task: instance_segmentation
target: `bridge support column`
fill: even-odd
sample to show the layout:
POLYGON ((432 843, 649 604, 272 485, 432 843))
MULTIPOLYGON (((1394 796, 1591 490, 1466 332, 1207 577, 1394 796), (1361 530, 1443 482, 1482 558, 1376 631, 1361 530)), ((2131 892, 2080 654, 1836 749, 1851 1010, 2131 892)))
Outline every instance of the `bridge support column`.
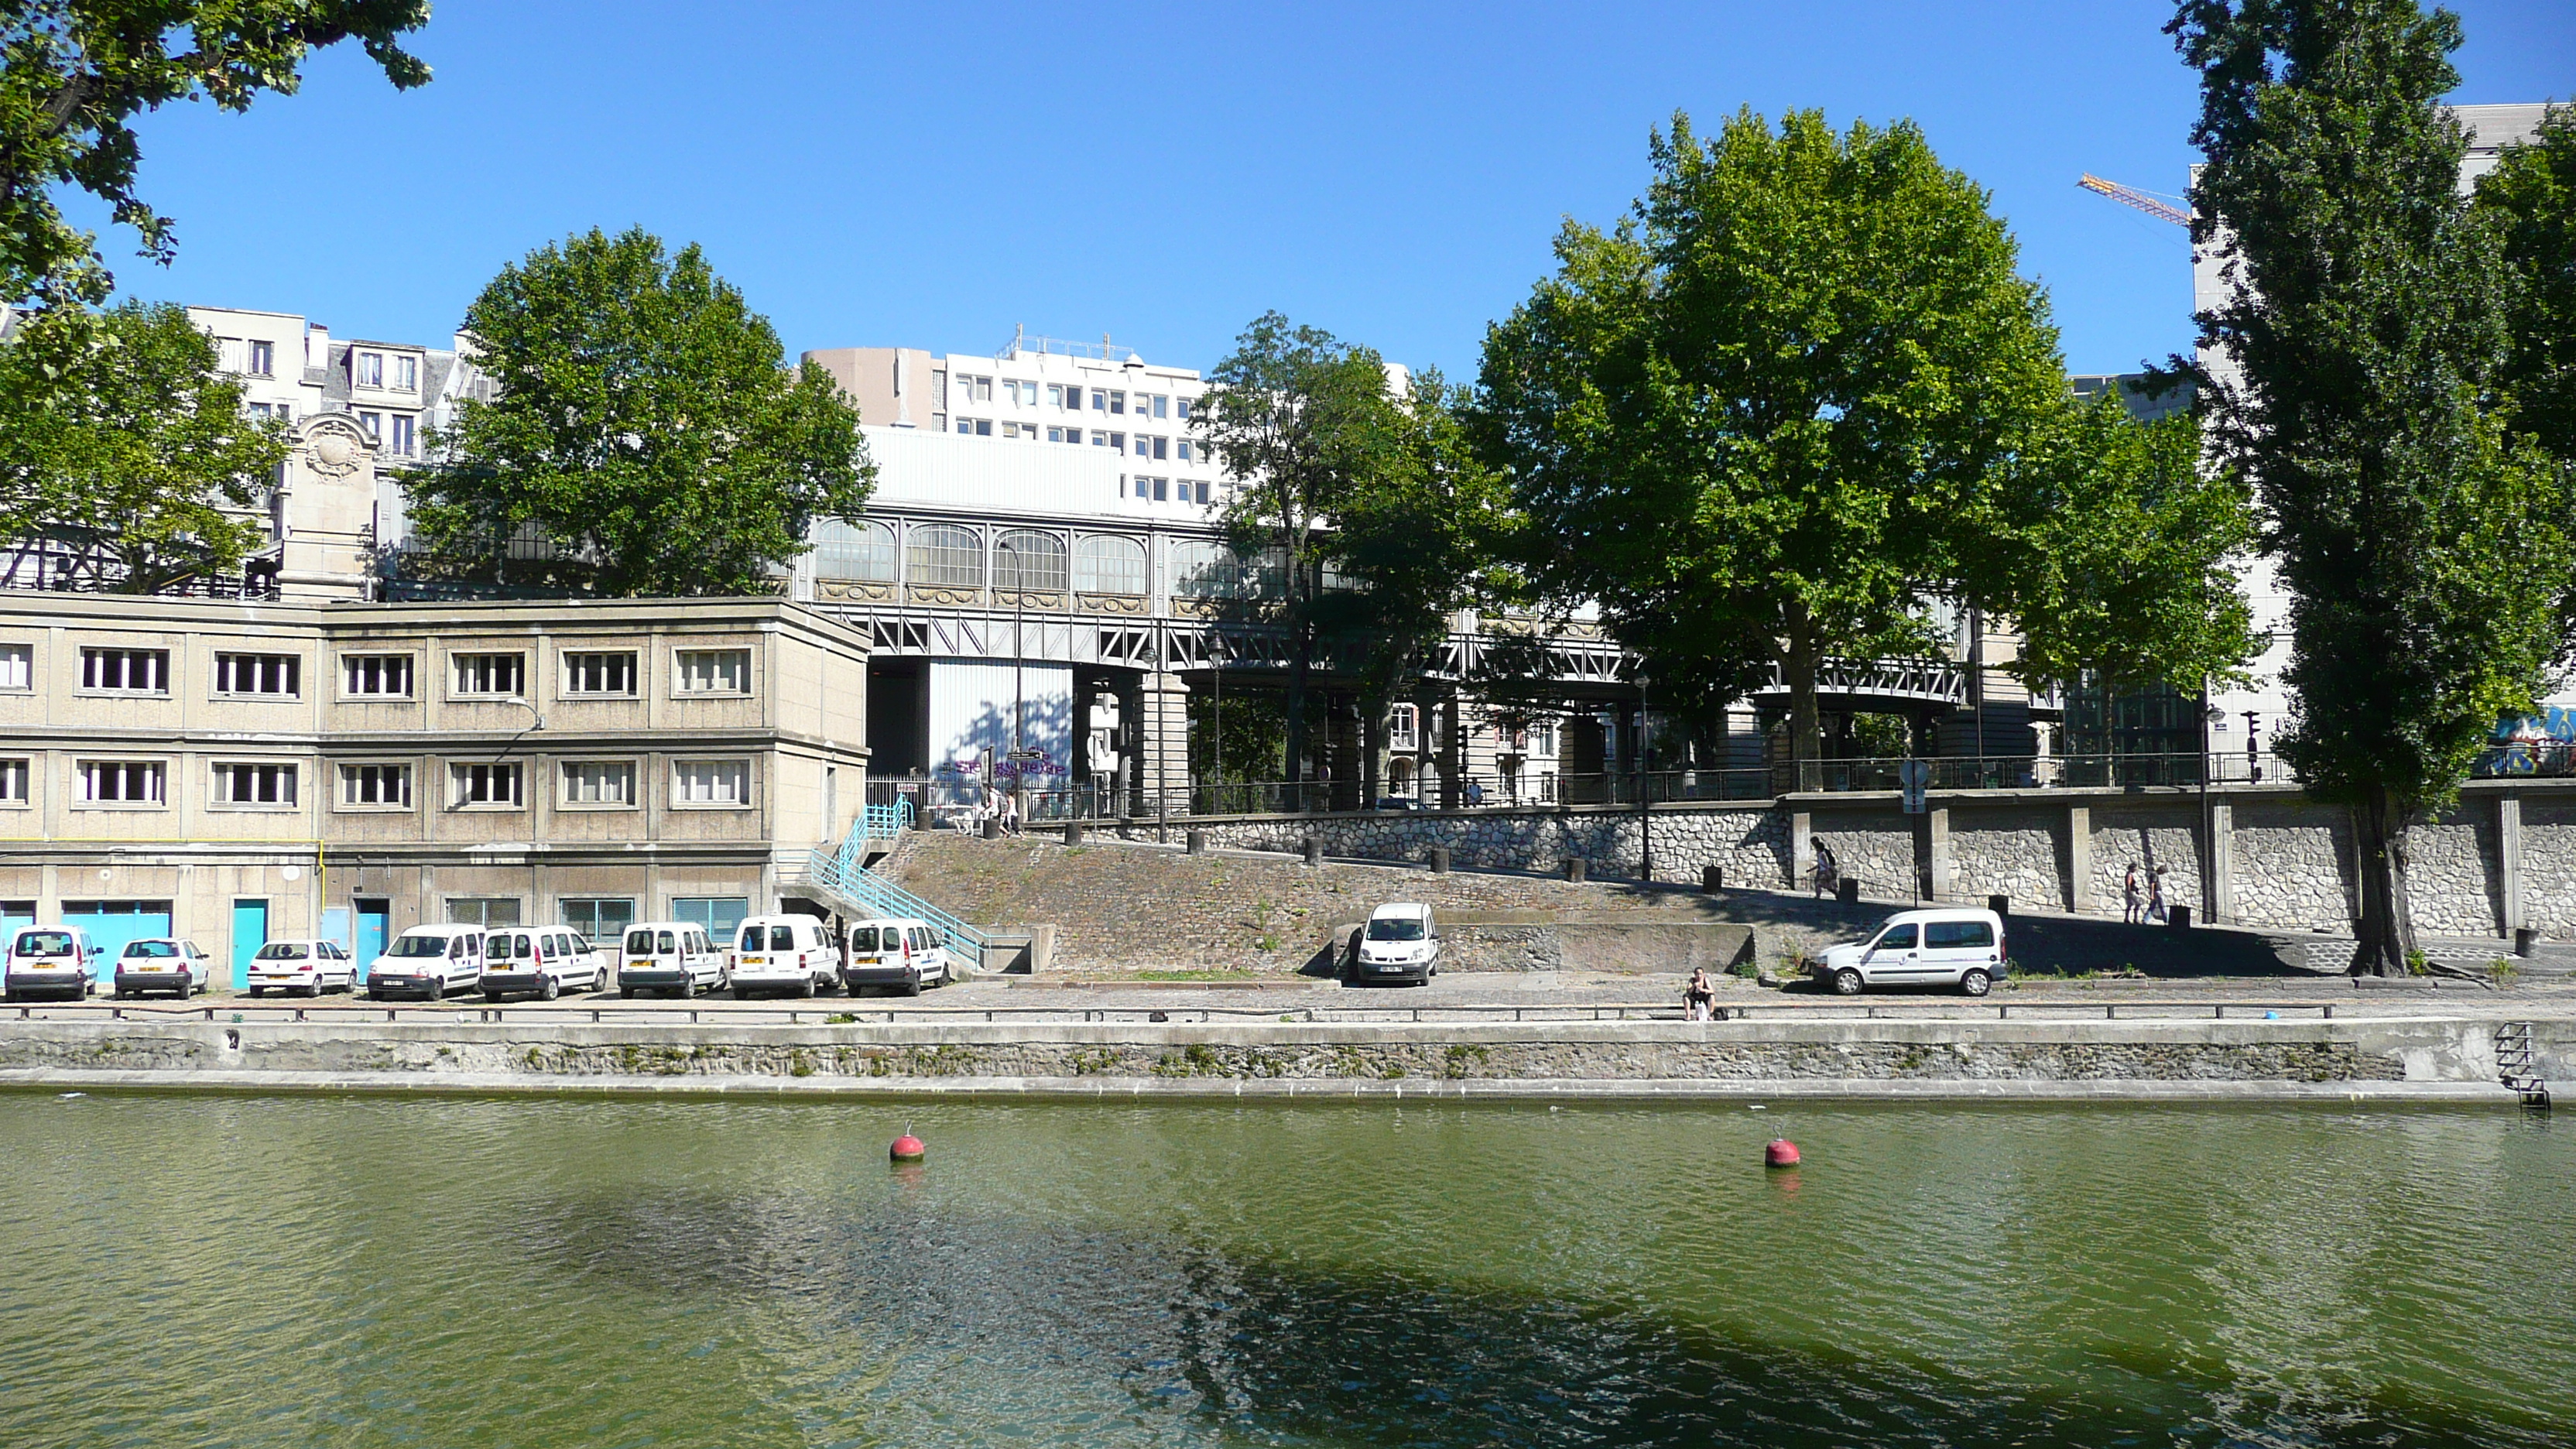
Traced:
POLYGON ((1463 776, 1464 754, 1460 696, 1457 691, 1451 689, 1440 703, 1438 736, 1441 782, 1441 809, 1454 810, 1462 808, 1464 784, 1463 776))
POLYGON ((1179 674, 1146 673, 1139 681, 1136 720, 1137 767, 1132 776, 1136 791, 1135 812, 1142 815, 1185 814, 1191 809, 1188 746, 1188 686, 1179 674))
POLYGON ((2090 914, 2095 908, 2092 887, 2092 836, 2089 805, 2070 805, 2065 808, 2064 895, 2065 910, 2075 914, 2090 914))
POLYGON ((2526 924, 2520 797, 2512 795, 2500 795, 2495 799, 2498 851, 2498 903, 2500 935, 2509 939, 2526 924))
POLYGON ((2203 864, 2205 872, 2205 908, 2209 924, 2235 923, 2238 913, 2234 881, 2232 804, 2214 800, 2209 809, 2208 858, 2203 864))

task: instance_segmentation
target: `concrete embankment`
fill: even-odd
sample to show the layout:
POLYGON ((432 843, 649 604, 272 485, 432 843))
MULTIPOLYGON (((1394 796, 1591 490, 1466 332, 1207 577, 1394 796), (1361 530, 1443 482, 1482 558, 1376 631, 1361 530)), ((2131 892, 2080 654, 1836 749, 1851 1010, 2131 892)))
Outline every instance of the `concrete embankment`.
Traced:
MULTIPOLYGON (((585 1023, 530 1017, 496 1022, 196 1022, 181 1020, 32 1020, 0 1026, 0 1087, 444 1093, 772 1094, 975 1093, 1038 1095, 1618 1097, 1762 1096, 2406 1099, 2514 1102, 2497 1082, 2493 1019, 2480 1015, 2313 1019, 1878 1019, 1488 1023, 893 1023, 889 1024, 585 1023)), ((2532 1023, 2542 1071, 2564 1074, 2576 1061, 2576 1020, 2532 1023)))

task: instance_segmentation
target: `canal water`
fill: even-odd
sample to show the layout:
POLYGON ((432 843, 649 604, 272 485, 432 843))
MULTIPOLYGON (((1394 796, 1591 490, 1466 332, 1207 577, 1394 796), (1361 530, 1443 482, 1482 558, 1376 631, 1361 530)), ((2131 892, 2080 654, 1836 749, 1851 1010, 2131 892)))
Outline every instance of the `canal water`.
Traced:
POLYGON ((2576 1443, 2576 1125, 2506 1112, 2109 1106, 1097 1105, 282 1099, 0 1094, 0 1446, 1462 1445, 2535 1445, 2576 1443), (883 1149, 909 1123, 931 1146, 924 1168, 890 1169, 883 1149), (1794 1174, 1760 1169, 1763 1141, 1785 1130, 1806 1152, 1794 1174))

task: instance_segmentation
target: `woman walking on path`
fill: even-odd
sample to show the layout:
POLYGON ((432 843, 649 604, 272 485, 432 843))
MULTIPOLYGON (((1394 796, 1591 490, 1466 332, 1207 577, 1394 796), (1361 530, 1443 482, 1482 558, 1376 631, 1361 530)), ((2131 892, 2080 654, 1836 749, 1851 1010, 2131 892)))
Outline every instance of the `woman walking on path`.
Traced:
POLYGON ((1833 897, 1837 892, 1840 878, 1837 860, 1828 846, 1819 840, 1814 846, 1816 863, 1813 872, 1813 882, 1815 894, 1820 897, 1833 897))
POLYGON ((2137 863, 2133 861, 2128 866, 2123 888, 2124 912, 2124 923, 2139 923, 2141 919, 2142 902, 2141 883, 2137 863))
POLYGON ((2148 919, 2159 924, 2170 919, 2164 879, 2168 868, 2159 864, 2149 876, 2148 919))

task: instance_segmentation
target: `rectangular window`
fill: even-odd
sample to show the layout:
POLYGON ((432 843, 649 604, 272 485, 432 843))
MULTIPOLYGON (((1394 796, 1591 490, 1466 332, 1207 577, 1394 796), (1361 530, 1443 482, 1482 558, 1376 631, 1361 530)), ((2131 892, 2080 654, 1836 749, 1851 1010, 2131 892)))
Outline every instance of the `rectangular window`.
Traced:
POLYGON ((355 355, 355 375, 353 380, 356 385, 381 389, 384 382, 384 357, 382 353, 360 352, 355 355))
POLYGON ((956 432, 961 435, 967 435, 971 436, 973 431, 971 420, 959 419, 956 425, 956 432))
POLYGON ((1108 446, 1109 434, 1099 431, 1093 431, 1090 435, 1091 446, 1108 446))
POLYGON ((1167 416, 1167 404, 1169 400, 1166 395, 1156 394, 1152 400, 1152 415, 1159 419, 1167 416))
POLYGON ((1409 751, 1417 748, 1417 721, 1416 706, 1409 704, 1397 704, 1390 709, 1388 747, 1395 750, 1409 751))
POLYGON ((636 691, 637 655, 631 651, 612 652, 571 652, 563 656, 564 692, 569 695, 603 695, 632 696, 636 691))
POLYGON ((993 426, 991 420, 976 420, 974 424, 974 431, 977 436, 991 436, 993 432, 993 426))
POLYGON ((411 356, 399 356, 394 359, 394 388, 404 391, 418 391, 418 359, 411 356))
POLYGON ((340 803, 345 807, 408 808, 412 805, 412 767, 406 764, 344 764, 339 767, 340 803))
POLYGON ((450 765, 451 808, 520 808, 524 807, 523 766, 518 762, 458 763, 450 765))
POLYGON ((1211 498, 1211 484, 1206 480, 1198 480, 1195 485, 1195 501, 1200 505, 1209 505, 1211 498))
POLYGON ((217 653, 215 691, 224 694, 292 697, 300 693, 300 657, 289 655, 217 653))
POLYGON ((524 656, 519 653, 474 653, 453 655, 454 693, 462 695, 520 696, 524 688, 524 656))
POLYGON ((219 803, 242 805, 294 805, 297 798, 297 770, 294 764, 268 763, 219 763, 214 766, 215 799, 219 803))
POLYGON ((169 680, 167 651, 154 649, 86 648, 82 649, 82 685, 84 689, 135 694, 167 694, 169 680))
POLYGON ((268 341, 252 340, 248 346, 248 371, 251 375, 265 377, 274 376, 274 344, 268 341))
POLYGON ((988 402, 993 399, 994 379, 988 375, 975 379, 976 391, 976 400, 988 402))
POLYGON ((1193 443, 1187 439, 1177 440, 1177 458, 1181 461, 1191 461, 1193 457, 1193 443))
POLYGON ((1152 443, 1148 435, 1134 435, 1135 455, 1142 458, 1150 458, 1152 454, 1152 443))
POLYGON ((87 803, 166 804, 166 764, 159 762, 139 761, 80 761, 78 767, 81 801, 87 803))
POLYGON ((1156 436, 1153 440, 1153 457, 1159 460, 1169 457, 1169 438, 1162 436, 1156 436))
POLYGON ((1090 390, 1090 396, 1091 408, 1096 411, 1107 412, 1109 394, 1106 390, 1094 388, 1090 390))
POLYGON ((521 921, 520 901, 514 898, 447 897, 445 919, 449 921, 488 929, 518 925, 521 921))
POLYGON ((383 414, 372 411, 361 411, 356 414, 357 421, 370 439, 381 442, 383 435, 383 414))
MULTIPOLYGON (((1047 399, 1049 404, 1060 409, 1066 407, 1065 396, 1066 389, 1060 384, 1048 384, 1047 389, 1047 399)), ((1079 406, 1078 397, 1073 406, 1079 406)))
POLYGON ((390 420, 389 451, 396 456, 409 457, 415 455, 417 446, 416 431, 416 421, 412 416, 396 414, 390 420))
MULTIPOLYGON (((1108 441, 1107 446, 1123 454, 1126 446, 1126 435, 1122 432, 1112 432, 1107 435, 1108 441)), ((1095 433, 1095 441, 1100 436, 1095 433)))
POLYGON ((672 916, 674 920, 701 926, 712 939, 731 942, 740 923, 748 914, 749 899, 741 897, 680 897, 673 900, 672 916))
POLYGON ((562 800, 567 804, 586 805, 630 806, 636 803, 635 767, 632 761, 567 761, 562 764, 562 800))
POLYGON ((676 692, 684 694, 741 694, 749 692, 750 654, 747 649, 681 650, 676 654, 676 692))
POLYGON ((681 760, 674 765, 673 803, 679 805, 740 805, 749 803, 749 760, 681 760))
POLYGON ((1109 411, 1114 414, 1124 414, 1126 410, 1126 393, 1122 390, 1111 390, 1108 395, 1109 399, 1109 411))
POLYGON ((23 805, 31 802, 31 761, 24 758, 0 759, 0 804, 23 805))
POLYGON ((32 688, 32 645, 24 643, 0 643, 0 690, 24 691, 32 688))
POLYGON ((379 697, 409 697, 412 693, 413 656, 399 655, 344 655, 344 694, 350 696, 379 697))
POLYGON ((614 946, 636 919, 636 902, 631 898, 564 898, 557 903, 560 923, 593 943, 614 946))
POLYGON ((1151 480, 1152 490, 1152 498, 1156 501, 1166 501, 1168 493, 1168 479, 1158 477, 1151 480))

